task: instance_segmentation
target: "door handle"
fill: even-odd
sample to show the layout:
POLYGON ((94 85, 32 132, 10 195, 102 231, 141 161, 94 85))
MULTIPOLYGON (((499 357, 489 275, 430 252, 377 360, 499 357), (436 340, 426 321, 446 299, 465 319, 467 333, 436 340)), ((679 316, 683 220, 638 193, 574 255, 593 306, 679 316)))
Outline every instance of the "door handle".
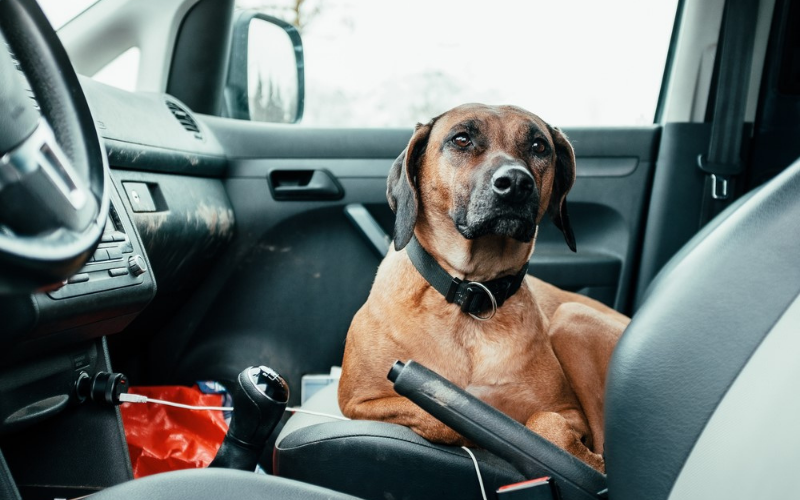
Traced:
POLYGON ((291 170, 274 170, 270 172, 268 178, 270 189, 274 199, 282 201, 289 200, 338 200, 344 196, 344 191, 340 184, 330 172, 324 169, 295 169, 291 170))

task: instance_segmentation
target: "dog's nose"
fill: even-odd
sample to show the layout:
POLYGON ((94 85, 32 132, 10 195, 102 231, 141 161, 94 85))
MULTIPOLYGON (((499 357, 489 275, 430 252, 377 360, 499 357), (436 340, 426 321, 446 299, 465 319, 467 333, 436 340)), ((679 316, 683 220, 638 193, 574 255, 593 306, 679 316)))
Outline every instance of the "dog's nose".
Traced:
POLYGON ((515 165, 506 165, 498 168, 491 178, 492 188, 498 197, 512 203, 519 203, 529 198, 533 191, 534 185, 534 180, 531 174, 525 168, 515 165))

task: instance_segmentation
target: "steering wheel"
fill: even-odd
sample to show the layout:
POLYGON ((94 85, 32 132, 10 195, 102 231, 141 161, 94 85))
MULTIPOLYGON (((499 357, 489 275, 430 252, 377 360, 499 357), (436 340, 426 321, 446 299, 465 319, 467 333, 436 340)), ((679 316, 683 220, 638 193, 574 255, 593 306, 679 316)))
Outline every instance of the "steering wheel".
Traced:
POLYGON ((88 259, 98 243, 108 216, 109 202, 107 190, 109 185, 107 159, 85 97, 65 50, 35 0, 0 0, 0 294, 27 293, 59 282, 74 274, 88 259))

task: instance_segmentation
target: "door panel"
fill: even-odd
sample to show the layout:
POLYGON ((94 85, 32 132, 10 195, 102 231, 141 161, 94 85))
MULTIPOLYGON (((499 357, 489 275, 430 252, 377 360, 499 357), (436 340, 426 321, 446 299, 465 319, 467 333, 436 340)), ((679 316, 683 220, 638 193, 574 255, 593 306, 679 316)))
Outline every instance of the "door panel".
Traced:
MULTIPOLYGON (((341 361, 345 336, 353 315, 367 298, 380 259, 374 247, 344 212, 349 204, 362 204, 385 232, 390 235, 394 217, 386 201, 386 177, 390 166, 410 138, 411 130, 336 130, 253 124, 213 118, 203 118, 219 138, 231 160, 225 185, 236 216, 237 234, 225 260, 233 269, 208 309, 177 368, 177 373, 223 380, 233 377, 245 364, 267 363, 285 376, 292 388, 299 388, 302 374, 323 373, 341 361), (326 171, 343 190, 341 199, 276 200, 268 178, 275 172, 326 171)), ((575 255, 567 247, 560 232, 548 221, 542 223, 530 273, 566 289, 576 290, 624 310, 628 307, 635 256, 640 246, 642 220, 660 129, 656 127, 567 130, 578 156, 578 179, 567 200, 579 250, 575 255)), ((298 392, 291 395, 291 405, 300 401, 298 392)))

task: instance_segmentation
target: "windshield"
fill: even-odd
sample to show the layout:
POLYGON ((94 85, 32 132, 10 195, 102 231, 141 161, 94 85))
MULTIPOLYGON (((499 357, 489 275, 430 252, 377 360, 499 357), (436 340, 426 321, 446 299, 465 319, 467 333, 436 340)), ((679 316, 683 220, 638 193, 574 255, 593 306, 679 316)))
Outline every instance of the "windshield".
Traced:
POLYGON ((60 28, 84 11, 100 0, 38 0, 38 2, 54 29, 58 30, 60 28))

